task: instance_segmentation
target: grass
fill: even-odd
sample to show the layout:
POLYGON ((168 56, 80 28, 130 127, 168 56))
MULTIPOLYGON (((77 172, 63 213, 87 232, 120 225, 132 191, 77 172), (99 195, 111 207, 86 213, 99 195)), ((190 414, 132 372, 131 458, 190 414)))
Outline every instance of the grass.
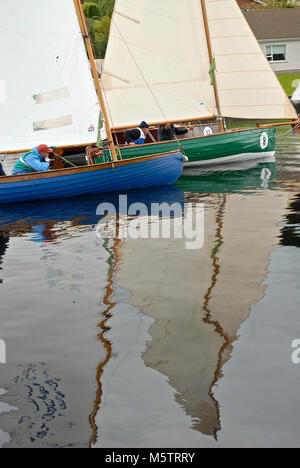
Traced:
POLYGON ((277 75, 280 82, 289 97, 292 96, 292 95, 297 87, 300 80, 300 73, 289 73, 285 74, 281 74, 277 75))

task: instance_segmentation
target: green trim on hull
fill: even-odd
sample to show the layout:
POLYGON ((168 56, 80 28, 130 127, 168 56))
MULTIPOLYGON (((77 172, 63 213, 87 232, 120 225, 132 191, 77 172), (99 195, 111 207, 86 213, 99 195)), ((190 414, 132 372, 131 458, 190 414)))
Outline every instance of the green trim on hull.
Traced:
MULTIPOLYGON (((276 148, 276 127, 262 129, 253 129, 236 132, 231 132, 203 137, 180 140, 180 145, 182 146, 184 153, 188 158, 190 163, 197 162, 210 161, 228 157, 241 154, 254 153, 261 154, 266 153, 275 152, 276 148)), ((155 144, 121 148, 122 159, 126 159, 153 154, 178 150, 178 141, 172 141, 170 142, 163 142, 155 144)))

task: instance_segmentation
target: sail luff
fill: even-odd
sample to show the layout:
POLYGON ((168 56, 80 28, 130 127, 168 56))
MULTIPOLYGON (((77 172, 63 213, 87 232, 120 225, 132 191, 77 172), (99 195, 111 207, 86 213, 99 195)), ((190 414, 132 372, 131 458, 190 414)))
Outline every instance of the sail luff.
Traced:
POLYGON ((80 0, 74 0, 74 3, 78 18, 86 46, 91 66, 94 81, 96 88, 99 101, 100 107, 103 113, 106 130, 110 143, 110 147, 112 155, 114 161, 117 161, 118 159, 111 130, 107 111, 101 88, 98 74, 95 62, 95 59, 90 38, 90 36, 86 21, 83 10, 80 0))

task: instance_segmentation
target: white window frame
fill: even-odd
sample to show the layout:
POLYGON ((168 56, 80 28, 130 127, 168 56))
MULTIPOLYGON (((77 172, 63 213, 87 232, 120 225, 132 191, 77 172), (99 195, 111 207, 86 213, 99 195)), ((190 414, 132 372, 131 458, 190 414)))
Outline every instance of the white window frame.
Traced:
POLYGON ((267 58, 272 57, 270 61, 269 59, 269 62, 274 64, 279 63, 286 63, 288 62, 287 55, 287 44, 283 44, 279 43, 281 44, 266 44, 265 47, 265 53, 267 58), (273 47, 277 47, 280 46, 285 48, 285 60, 273 60, 274 53, 273 52, 273 47), (268 54, 267 52, 267 48, 270 47, 271 47, 271 54, 268 54))

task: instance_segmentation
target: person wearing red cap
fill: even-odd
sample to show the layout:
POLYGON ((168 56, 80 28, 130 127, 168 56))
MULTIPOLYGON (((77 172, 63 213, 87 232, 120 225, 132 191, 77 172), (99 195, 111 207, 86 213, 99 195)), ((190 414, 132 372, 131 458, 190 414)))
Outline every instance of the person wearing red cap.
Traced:
POLYGON ((30 173, 33 172, 41 172, 48 171, 50 168, 51 160, 50 155, 55 151, 51 148, 44 144, 42 144, 32 149, 30 152, 29 152, 22 156, 16 164, 12 172, 13 175, 30 173))

